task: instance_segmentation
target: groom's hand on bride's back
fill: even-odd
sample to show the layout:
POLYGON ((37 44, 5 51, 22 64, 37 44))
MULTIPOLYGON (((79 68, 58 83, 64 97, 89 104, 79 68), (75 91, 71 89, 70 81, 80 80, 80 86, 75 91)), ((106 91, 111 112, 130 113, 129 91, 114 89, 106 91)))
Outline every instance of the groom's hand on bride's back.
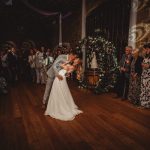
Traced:
POLYGON ((59 80, 63 80, 63 76, 59 75, 57 75, 57 77, 59 80))

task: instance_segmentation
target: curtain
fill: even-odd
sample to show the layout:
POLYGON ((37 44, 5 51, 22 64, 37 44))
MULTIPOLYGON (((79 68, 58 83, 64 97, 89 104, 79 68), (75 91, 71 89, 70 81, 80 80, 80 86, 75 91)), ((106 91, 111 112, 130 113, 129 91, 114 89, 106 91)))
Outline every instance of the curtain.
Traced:
POLYGON ((130 16, 131 0, 108 0, 102 4, 96 8, 96 9, 89 13, 86 19, 86 30, 87 36, 102 36, 114 44, 116 48, 118 60, 119 60, 124 52, 124 49, 128 42, 129 24, 130 16))

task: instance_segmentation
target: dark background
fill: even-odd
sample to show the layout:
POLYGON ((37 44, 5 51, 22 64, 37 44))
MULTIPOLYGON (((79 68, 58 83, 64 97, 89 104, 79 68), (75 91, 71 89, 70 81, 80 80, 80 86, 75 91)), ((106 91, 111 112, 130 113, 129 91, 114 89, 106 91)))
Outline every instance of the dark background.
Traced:
POLYGON ((100 35, 104 37, 109 41, 111 41, 115 46, 117 51, 118 57, 121 57, 122 54, 125 46, 127 46, 128 41, 129 25, 129 20, 131 4, 131 0, 110 0, 105 2, 98 7, 87 16, 87 35, 90 36, 95 36, 100 35))
MULTIPOLYGON (((59 17, 58 15, 52 16, 45 16, 40 14, 33 10, 28 7, 22 2, 24 0, 12 0, 12 4, 8 4, 6 3, 10 0, 2 0, 0 3, 0 43, 3 43, 4 41, 11 40, 20 45, 22 41, 28 40, 29 39, 34 41, 39 45, 43 44, 51 47, 53 44, 53 38, 58 38, 54 36, 58 33, 58 21, 59 17)), ((29 0, 30 4, 40 10, 52 12, 62 12, 63 17, 64 16, 69 13, 77 10, 80 5, 80 0, 41 0, 29 0)))

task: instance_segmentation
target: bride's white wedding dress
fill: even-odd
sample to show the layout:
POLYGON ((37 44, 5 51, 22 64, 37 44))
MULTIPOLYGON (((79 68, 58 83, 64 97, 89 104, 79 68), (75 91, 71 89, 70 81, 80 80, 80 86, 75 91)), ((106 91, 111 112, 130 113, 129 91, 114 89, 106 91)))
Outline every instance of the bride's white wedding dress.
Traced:
POLYGON ((78 110, 78 108, 74 102, 66 80, 65 73, 66 75, 66 70, 63 69, 59 71, 59 74, 63 76, 63 80, 60 80, 56 77, 54 80, 51 92, 49 98, 47 106, 45 113, 45 115, 48 115, 52 117, 53 118, 65 121, 73 120, 75 117, 77 115, 83 112, 80 110, 78 110))

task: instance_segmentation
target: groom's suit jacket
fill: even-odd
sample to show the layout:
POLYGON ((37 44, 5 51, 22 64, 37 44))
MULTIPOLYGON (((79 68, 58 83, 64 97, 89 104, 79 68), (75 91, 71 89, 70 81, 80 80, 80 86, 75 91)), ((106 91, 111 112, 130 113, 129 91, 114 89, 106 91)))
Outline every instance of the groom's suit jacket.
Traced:
POLYGON ((61 64, 66 62, 67 60, 67 55, 59 55, 56 59, 53 64, 49 69, 47 72, 48 77, 51 78, 55 78, 55 76, 57 76, 59 71, 62 69, 60 65, 61 64))

